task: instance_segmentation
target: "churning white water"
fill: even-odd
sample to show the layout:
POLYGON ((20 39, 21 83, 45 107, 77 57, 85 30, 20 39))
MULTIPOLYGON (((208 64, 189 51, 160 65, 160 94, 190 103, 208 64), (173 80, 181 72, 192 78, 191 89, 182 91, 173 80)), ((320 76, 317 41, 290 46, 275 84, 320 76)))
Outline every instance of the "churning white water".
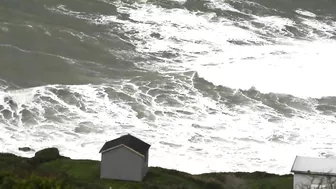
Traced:
MULTIPOLYGON (((336 23, 331 19, 317 19, 318 14, 301 9, 296 9, 295 18, 284 18, 279 15, 272 16, 256 14, 246 9, 240 10, 231 5, 229 1, 211 0, 207 6, 208 12, 197 11, 193 12, 184 8, 165 8, 146 2, 105 1, 117 7, 118 13, 128 15, 128 19, 122 19, 115 15, 93 15, 71 10, 65 5, 45 6, 49 11, 86 21, 91 24, 113 28, 118 23, 118 29, 124 31, 137 52, 148 60, 135 62, 138 68, 161 74, 164 81, 152 81, 146 82, 122 79, 100 85, 48 85, 22 90, 4 91, 0 93, 0 104, 12 111, 2 114, 3 121, 0 120, 0 147, 4 151, 31 157, 34 153, 18 152, 17 147, 29 146, 37 150, 51 146, 59 148, 62 154, 74 158, 100 159, 98 152, 105 141, 110 140, 123 134, 131 133, 151 144, 149 164, 195 173, 215 171, 264 171, 282 174, 288 172, 296 155, 327 156, 335 156, 335 113, 323 114, 316 108, 320 103, 316 98, 336 95, 336 90, 333 86, 334 70, 333 56, 336 43, 332 38, 336 27, 336 23), (283 105, 292 115, 286 116, 270 105, 248 97, 249 101, 230 107, 226 104, 235 100, 221 100, 226 96, 221 93, 224 87, 234 89, 234 94, 241 94, 241 99, 245 96, 238 89, 246 90, 253 89, 269 95, 270 99, 280 103, 282 96, 291 95, 287 97, 290 103, 283 105), (220 17, 216 16, 215 9, 223 12, 230 11, 251 19, 220 17), (207 91, 210 95, 206 95, 195 85, 195 77, 207 85, 216 85, 207 91), (17 104, 17 108, 9 107, 3 99, 9 95, 17 104), (295 36, 290 28, 302 33, 303 37, 295 36), (59 91, 70 96, 72 100, 61 96, 59 91), (116 94, 122 94, 127 97, 120 97, 116 94), (162 90, 161 94, 154 92, 162 90)), ((133 55, 119 51, 119 55, 126 59, 133 55)), ((265 6, 255 3, 255 7, 266 10, 265 6)))

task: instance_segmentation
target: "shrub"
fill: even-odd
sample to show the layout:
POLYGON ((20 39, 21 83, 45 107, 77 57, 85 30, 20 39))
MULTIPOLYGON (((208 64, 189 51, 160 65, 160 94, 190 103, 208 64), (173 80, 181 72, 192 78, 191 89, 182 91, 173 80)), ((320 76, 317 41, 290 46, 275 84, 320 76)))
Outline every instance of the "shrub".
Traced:
POLYGON ((68 184, 63 180, 58 180, 50 178, 35 176, 37 175, 32 175, 27 178, 21 179, 23 178, 19 178, 14 175, 10 173, 4 173, 0 175, 1 180, 0 181, 0 189, 74 189, 75 187, 68 184))

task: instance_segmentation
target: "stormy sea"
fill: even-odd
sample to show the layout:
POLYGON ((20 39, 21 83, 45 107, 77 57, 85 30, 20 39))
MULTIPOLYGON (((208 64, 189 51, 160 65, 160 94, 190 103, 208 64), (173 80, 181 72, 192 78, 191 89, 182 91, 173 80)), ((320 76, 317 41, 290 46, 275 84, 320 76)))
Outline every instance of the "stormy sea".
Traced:
POLYGON ((0 151, 30 157, 35 153, 18 151, 18 147, 30 147, 36 150, 48 147, 57 147, 61 154, 79 159, 100 159, 99 150, 104 142, 129 133, 151 144, 149 165, 175 169, 195 174, 216 171, 264 171, 280 174, 288 173, 296 155, 307 155, 315 157, 336 157, 336 89, 335 85, 336 15, 336 1, 331 0, 67 0, 0 0, 0 151))

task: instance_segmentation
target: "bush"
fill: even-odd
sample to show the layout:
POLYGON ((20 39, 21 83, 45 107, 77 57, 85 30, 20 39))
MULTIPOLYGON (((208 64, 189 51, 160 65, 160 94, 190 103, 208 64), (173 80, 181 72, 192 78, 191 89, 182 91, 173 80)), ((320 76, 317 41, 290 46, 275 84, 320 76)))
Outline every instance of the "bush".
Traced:
POLYGON ((4 174, 0 176, 1 177, 0 184, 0 189, 74 189, 75 187, 65 183, 65 181, 61 180, 57 180, 49 178, 41 177, 33 175, 25 179, 19 178, 11 174, 4 174))
POLYGON ((2 181, 0 185, 0 189, 10 189, 14 188, 16 184, 16 180, 12 177, 8 176, 5 176, 2 180, 2 181))

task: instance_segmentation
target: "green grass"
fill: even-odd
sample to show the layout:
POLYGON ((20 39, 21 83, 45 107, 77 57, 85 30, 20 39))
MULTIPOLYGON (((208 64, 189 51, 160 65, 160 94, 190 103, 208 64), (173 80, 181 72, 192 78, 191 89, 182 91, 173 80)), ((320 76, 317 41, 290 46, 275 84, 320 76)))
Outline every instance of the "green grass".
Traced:
POLYGON ((35 157, 31 158, 26 158, 4 153, 0 154, 0 188, 12 189, 92 189, 125 189, 292 189, 292 175, 284 175, 282 176, 263 172, 245 173, 240 172, 234 173, 209 173, 197 175, 193 175, 175 170, 166 169, 158 167, 150 167, 146 177, 143 182, 132 182, 103 179, 99 179, 100 167, 99 161, 85 160, 74 160, 59 155, 58 150, 54 148, 49 148, 36 153, 35 157))

